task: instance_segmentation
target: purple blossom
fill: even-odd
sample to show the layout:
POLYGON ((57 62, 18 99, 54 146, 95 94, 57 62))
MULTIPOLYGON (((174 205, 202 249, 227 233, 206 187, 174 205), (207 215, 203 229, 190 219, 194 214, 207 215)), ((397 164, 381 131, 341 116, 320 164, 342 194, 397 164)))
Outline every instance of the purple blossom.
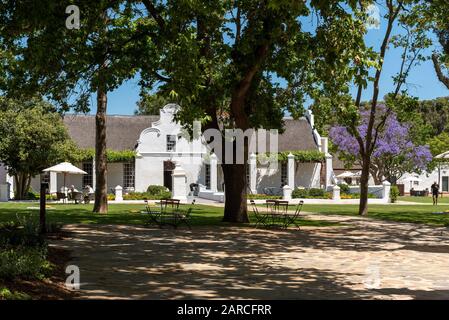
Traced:
MULTIPOLYGON (((400 158, 408 169, 416 171, 425 170, 428 164, 432 159, 432 155, 428 146, 416 146, 409 138, 410 124, 399 122, 395 113, 391 112, 386 121, 382 131, 379 134, 373 153, 373 158, 381 159, 386 157, 399 159, 400 158)), ((359 158, 359 145, 355 137, 351 135, 345 127, 341 126, 335 126, 330 129, 329 135, 331 140, 337 147, 340 152, 359 158)), ((361 124, 356 128, 364 141, 366 135, 369 117, 369 112, 365 110, 360 112, 361 118, 361 124)), ((378 112, 378 119, 380 114, 385 111, 385 106, 380 104, 378 112)))

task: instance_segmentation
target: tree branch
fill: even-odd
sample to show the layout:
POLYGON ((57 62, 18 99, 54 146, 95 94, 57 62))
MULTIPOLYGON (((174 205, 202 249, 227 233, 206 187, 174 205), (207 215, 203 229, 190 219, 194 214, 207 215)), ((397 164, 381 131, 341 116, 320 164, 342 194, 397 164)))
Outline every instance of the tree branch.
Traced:
POLYGON ((439 56, 435 53, 433 54, 432 55, 432 59, 434 66, 436 72, 439 80, 449 89, 449 77, 445 76, 442 71, 438 57, 439 56))
POLYGON ((146 8, 147 10, 155 20, 159 26, 161 30, 165 29, 165 21, 158 11, 154 5, 151 0, 142 0, 142 2, 146 8))

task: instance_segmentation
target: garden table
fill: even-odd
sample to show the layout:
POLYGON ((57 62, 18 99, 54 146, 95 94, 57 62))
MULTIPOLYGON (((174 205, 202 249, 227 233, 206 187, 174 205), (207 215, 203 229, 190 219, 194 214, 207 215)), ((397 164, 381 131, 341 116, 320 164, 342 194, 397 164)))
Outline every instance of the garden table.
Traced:
POLYGON ((172 227, 177 228, 180 224, 185 223, 190 229, 190 215, 192 211, 195 200, 193 200, 191 207, 186 210, 179 209, 180 200, 174 199, 164 199, 154 204, 161 206, 159 211, 152 210, 147 200, 146 202, 146 212, 149 216, 149 222, 150 224, 154 223, 161 227, 165 225, 174 226, 172 227))

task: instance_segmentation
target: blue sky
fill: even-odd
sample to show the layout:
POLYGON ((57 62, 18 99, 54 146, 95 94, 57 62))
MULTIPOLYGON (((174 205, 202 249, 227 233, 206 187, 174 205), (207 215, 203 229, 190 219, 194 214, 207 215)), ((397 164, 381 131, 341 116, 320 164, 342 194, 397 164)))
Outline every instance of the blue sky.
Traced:
MULTIPOLYGON (((407 88, 410 94, 424 100, 445 96, 449 96, 449 91, 443 84, 438 81, 431 61, 427 61, 413 69, 408 80, 407 88)), ((115 91, 109 94, 108 99, 108 114, 132 115, 136 108, 136 103, 139 98, 139 92, 138 79, 136 78, 125 83, 115 91)), ((399 70, 402 50, 391 48, 387 53, 382 79, 380 85, 380 99, 387 93, 391 91, 394 86, 392 78, 399 70)), ((371 29, 366 36, 366 42, 377 51, 383 38, 385 30, 385 22, 383 20, 379 29, 371 29)), ((363 97, 364 100, 370 100, 372 93, 372 87, 368 87, 364 92, 363 97)), ((92 97, 92 104, 95 105, 95 97, 92 97)), ((95 112, 95 108, 93 106, 91 114, 95 112)), ((431 53, 434 48, 431 48, 427 53, 431 53)), ((354 89, 354 97, 355 95, 355 87, 354 89)))

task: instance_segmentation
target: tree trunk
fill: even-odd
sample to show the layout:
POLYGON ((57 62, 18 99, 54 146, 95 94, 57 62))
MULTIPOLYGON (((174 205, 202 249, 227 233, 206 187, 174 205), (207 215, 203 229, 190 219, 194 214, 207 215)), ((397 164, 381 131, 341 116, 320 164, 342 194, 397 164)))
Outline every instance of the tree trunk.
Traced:
POLYGON ((360 183, 360 196, 359 211, 359 215, 363 215, 361 216, 367 215, 368 211, 368 187, 370 171, 370 159, 369 155, 365 155, 363 158, 362 165, 362 171, 360 183))
POLYGON ((97 93, 97 102, 96 125, 96 139, 95 162, 96 185, 95 194, 95 202, 93 212, 98 213, 107 213, 108 209, 107 196, 107 169, 106 146, 106 120, 107 98, 107 93, 104 85, 100 83, 97 93))
POLYGON ((225 208, 223 222, 248 223, 249 221, 247 210, 246 181, 246 172, 245 165, 241 164, 222 164, 222 168, 224 177, 226 191, 225 202, 225 208))
POLYGON ((15 192, 15 199, 18 200, 26 200, 28 190, 29 190, 31 182, 31 176, 25 173, 19 173, 15 175, 14 174, 15 192))

